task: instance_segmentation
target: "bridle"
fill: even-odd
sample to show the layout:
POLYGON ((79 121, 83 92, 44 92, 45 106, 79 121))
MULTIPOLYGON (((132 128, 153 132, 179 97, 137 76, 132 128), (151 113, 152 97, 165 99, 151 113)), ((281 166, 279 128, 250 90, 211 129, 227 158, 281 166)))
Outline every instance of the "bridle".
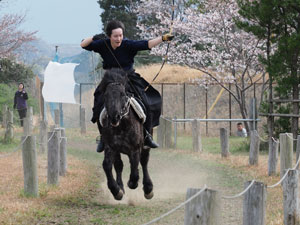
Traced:
MULTIPOLYGON (((121 120, 126 116, 129 114, 130 108, 130 98, 126 93, 126 101, 125 106, 121 109, 120 116, 120 120, 121 120)), ((109 83, 108 85, 114 85, 112 86, 120 85, 124 85, 118 82, 111 82, 113 83, 109 83)), ((108 117, 108 114, 107 115, 108 117)))

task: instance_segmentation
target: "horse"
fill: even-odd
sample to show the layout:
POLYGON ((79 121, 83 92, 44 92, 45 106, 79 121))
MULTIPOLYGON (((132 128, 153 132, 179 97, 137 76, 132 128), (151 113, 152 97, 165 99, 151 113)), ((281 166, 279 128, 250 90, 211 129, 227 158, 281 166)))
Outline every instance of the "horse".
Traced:
POLYGON ((143 174, 143 185, 144 197, 150 200, 153 196, 153 185, 147 169, 149 158, 150 148, 144 147, 143 121, 139 117, 130 104, 130 97, 127 91, 129 86, 129 80, 125 72, 119 69, 112 69, 106 71, 100 85, 104 95, 104 107, 106 112, 102 119, 102 140, 104 144, 104 159, 102 165, 106 175, 108 188, 116 200, 121 200, 125 192, 122 177, 123 163, 121 157, 121 153, 128 156, 131 170, 129 179, 127 184, 130 189, 135 189, 138 187, 139 175, 138 167, 140 162, 141 163, 143 174), (114 177, 112 171, 113 165, 116 172, 116 180, 114 177))

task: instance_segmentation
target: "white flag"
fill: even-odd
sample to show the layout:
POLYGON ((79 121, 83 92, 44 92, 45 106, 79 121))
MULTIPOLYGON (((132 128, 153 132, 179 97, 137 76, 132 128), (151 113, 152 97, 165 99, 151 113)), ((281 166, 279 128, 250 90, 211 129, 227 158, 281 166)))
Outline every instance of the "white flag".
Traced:
POLYGON ((49 102, 65 103, 69 103, 76 104, 74 94, 75 84, 74 75, 74 71, 75 67, 80 64, 68 63, 62 64, 55 62, 50 61, 46 68, 44 75, 44 85, 42 90, 42 94, 44 98, 44 101, 49 102))

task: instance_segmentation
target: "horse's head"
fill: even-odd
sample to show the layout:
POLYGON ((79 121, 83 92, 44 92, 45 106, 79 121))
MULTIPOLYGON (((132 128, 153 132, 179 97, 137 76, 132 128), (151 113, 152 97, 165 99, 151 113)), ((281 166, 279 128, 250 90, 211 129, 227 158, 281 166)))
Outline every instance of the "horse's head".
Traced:
POLYGON ((107 84, 104 96, 105 106, 107 112, 107 116, 108 122, 111 126, 115 127, 119 126, 121 120, 129 111, 129 99, 127 95, 126 94, 125 85, 126 87, 126 75, 122 74, 120 70, 112 70, 108 72, 109 76, 113 76, 113 81, 107 84))

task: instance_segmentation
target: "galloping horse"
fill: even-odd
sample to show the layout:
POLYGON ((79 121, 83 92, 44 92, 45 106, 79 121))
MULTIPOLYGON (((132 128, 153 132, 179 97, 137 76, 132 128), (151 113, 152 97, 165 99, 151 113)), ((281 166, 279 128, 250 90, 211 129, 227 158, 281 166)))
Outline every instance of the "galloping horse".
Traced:
POLYGON ((134 189, 138 187, 139 174, 138 167, 141 162, 143 173, 143 185, 144 195, 146 199, 151 199, 153 196, 153 185, 149 175, 147 167, 149 158, 149 154, 150 148, 144 148, 143 121, 138 116, 131 106, 130 101, 130 97, 126 91, 129 83, 126 73, 119 69, 111 69, 106 72, 100 86, 104 94, 104 106, 105 114, 101 113, 101 122, 103 127, 101 132, 104 145, 104 150, 105 154, 103 162, 103 168, 106 174, 108 187, 116 200, 121 200, 125 192, 122 177, 123 163, 121 157, 121 153, 126 154, 129 158, 131 170, 129 180, 127 184, 129 188, 134 189), (116 180, 114 177, 112 171, 113 165, 116 172, 116 180))

